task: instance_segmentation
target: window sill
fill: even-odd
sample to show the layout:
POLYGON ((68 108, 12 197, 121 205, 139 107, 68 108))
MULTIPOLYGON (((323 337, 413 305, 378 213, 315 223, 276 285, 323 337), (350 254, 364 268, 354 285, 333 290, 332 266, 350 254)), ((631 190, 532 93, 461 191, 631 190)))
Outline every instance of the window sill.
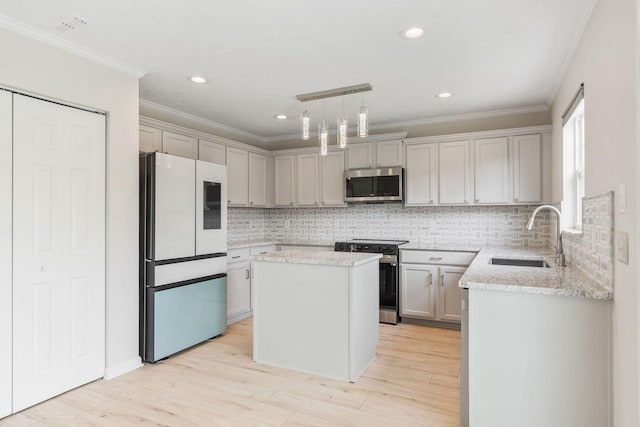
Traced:
POLYGON ((564 229, 563 228, 562 233, 564 233, 576 236, 581 236, 583 233, 582 229, 564 229))

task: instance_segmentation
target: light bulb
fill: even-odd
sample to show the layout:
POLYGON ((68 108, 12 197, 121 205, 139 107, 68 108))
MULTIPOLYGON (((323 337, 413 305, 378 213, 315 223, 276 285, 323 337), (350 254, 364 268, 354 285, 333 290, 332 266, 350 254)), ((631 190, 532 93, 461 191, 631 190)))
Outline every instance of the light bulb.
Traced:
POLYGON ((308 140, 309 138, 310 122, 310 116, 309 112, 306 110, 302 113, 301 117, 302 127, 302 139, 304 140, 308 140))
POLYGON ((344 116, 344 117, 337 119, 337 146, 342 149, 346 148, 347 142, 348 116, 344 116))
POLYGON ((364 137, 368 136, 368 108, 364 105, 360 107, 358 118, 358 128, 357 132, 359 137, 364 137))
POLYGON ((318 125, 318 136, 320 148, 320 156, 327 156, 328 146, 328 129, 327 125, 324 120, 322 123, 318 125))

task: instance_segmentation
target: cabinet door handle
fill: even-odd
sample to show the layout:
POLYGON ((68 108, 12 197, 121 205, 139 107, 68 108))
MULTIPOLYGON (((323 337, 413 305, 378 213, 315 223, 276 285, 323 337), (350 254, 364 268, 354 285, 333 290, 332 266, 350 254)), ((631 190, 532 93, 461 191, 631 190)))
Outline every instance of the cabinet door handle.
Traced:
POLYGON ((244 278, 249 279, 250 277, 250 270, 248 269, 246 269, 246 277, 244 278))
POLYGON ((429 281, 427 286, 430 287, 432 284, 432 274, 429 270, 428 275, 428 279, 429 281))
POLYGON ((265 254, 269 252, 266 251, 262 251, 264 252, 260 252, 260 254, 265 254))
POLYGON ((445 286, 444 279, 444 274, 445 273, 441 274, 441 286, 445 287, 443 286, 445 286))
POLYGON ((517 202, 518 202, 519 199, 518 198, 514 198, 514 201, 517 202))
POLYGON ((442 259, 442 257, 430 257, 429 260, 432 261, 441 261, 442 259))
POLYGON ((232 256, 232 259, 236 259, 241 257, 239 255, 237 256, 232 256))
POLYGON ((255 202, 251 201, 250 204, 253 204, 255 202))
POLYGON ((479 199, 475 199, 475 203, 479 203, 479 199))

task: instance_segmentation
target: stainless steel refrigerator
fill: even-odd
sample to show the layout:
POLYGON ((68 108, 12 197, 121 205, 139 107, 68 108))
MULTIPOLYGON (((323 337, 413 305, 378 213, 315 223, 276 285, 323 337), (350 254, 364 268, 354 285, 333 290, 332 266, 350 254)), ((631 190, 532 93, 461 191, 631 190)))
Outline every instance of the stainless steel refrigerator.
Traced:
POLYGON ((227 205, 226 166, 159 153, 140 155, 140 355, 144 361, 154 362, 221 334, 226 330, 227 302, 226 268, 227 236, 227 205))

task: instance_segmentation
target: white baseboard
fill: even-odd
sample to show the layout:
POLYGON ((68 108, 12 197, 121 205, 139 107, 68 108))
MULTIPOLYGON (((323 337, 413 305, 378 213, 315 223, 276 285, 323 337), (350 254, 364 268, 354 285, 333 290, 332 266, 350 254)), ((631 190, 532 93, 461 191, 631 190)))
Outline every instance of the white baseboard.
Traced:
POLYGON ((104 375, 104 380, 110 380, 124 374, 139 368, 143 366, 142 362, 140 357, 136 357, 112 367, 105 368, 104 375))

